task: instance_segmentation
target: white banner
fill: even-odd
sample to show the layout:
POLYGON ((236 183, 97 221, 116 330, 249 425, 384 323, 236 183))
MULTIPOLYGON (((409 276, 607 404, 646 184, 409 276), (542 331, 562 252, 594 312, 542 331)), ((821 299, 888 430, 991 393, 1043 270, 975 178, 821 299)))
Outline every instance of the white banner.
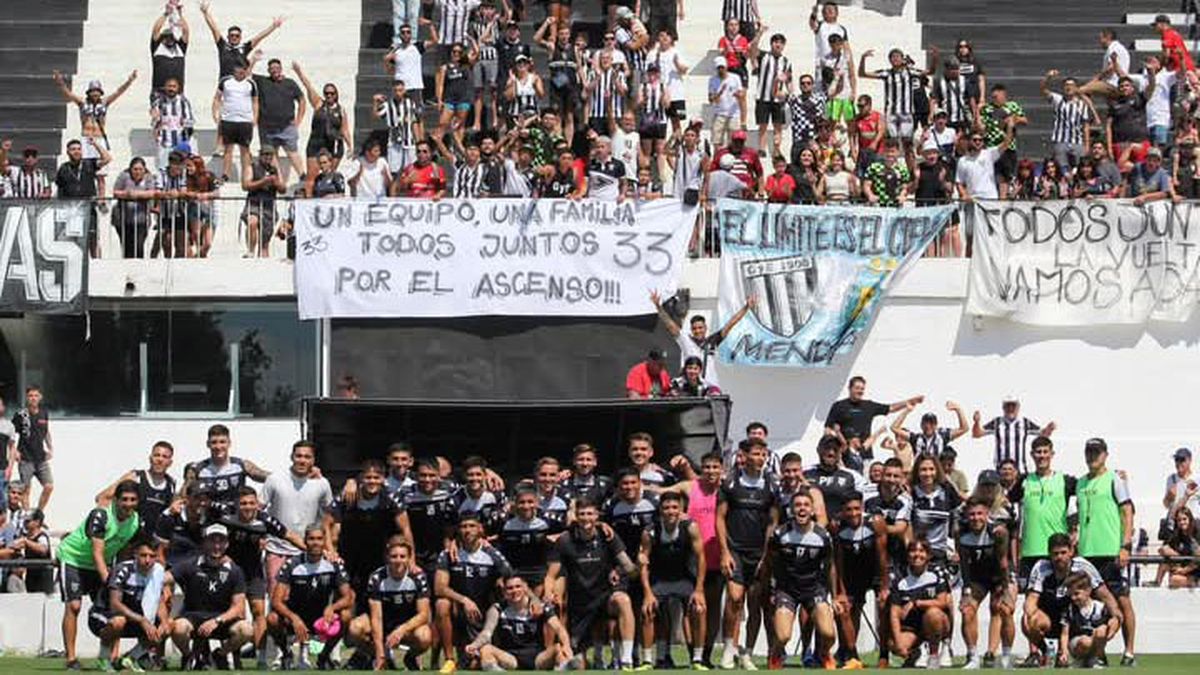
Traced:
POLYGON ((1116 200, 1015 202, 984 202, 963 211, 974 233, 967 311, 973 314, 1007 318, 1018 322, 1041 325, 1072 326, 1106 324, 1138 324, 1153 320, 1182 322, 1188 320, 1200 296, 1200 205, 1192 203, 1153 202, 1144 206, 1116 200))
POLYGON ((309 200, 296 202, 296 287, 300 318, 353 317, 443 317, 488 315, 627 316, 654 312, 648 295, 655 289, 668 298, 677 288, 695 211, 676 200, 619 203, 595 201, 493 199, 428 201, 384 200, 375 202, 340 200, 309 200))

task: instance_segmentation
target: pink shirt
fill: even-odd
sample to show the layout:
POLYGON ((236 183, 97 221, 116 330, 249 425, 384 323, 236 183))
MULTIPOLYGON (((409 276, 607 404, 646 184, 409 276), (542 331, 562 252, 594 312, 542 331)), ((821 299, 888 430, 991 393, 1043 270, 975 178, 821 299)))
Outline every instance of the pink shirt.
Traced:
POLYGON ((713 488, 712 493, 706 493, 701 487, 701 481, 697 479, 692 482, 688 497, 688 516, 698 527, 703 544, 706 571, 718 570, 720 566, 720 552, 715 525, 716 521, 717 496, 719 486, 713 488))

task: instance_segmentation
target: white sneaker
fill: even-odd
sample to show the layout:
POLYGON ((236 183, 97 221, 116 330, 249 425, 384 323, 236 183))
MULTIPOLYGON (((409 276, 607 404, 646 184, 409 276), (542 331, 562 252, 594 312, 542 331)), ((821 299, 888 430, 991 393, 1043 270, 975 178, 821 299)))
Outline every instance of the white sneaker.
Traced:
POLYGON ((1001 655, 999 659, 999 665, 1000 669, 1005 670, 1009 670, 1013 669, 1013 658, 1011 654, 1006 655, 1001 655))
POLYGON ((753 661, 749 652, 742 652, 739 657, 739 664, 742 670, 751 671, 756 671, 757 667, 753 661))
POLYGON ((915 668, 924 668, 929 664, 930 659, 926 644, 922 644, 920 648, 920 654, 914 664, 915 668))
POLYGON ((975 656, 970 657, 963 667, 964 670, 977 670, 981 668, 981 658, 977 655, 973 655, 975 656))
POLYGON ((723 650, 722 657, 720 663, 720 668, 724 670, 732 670, 737 667, 736 658, 737 655, 735 650, 723 650))
POLYGON ((948 668, 953 666, 953 653, 948 641, 943 643, 939 652, 939 666, 948 668))
POLYGON ((937 657, 929 657, 926 662, 925 668, 930 670, 941 669, 941 659, 937 657))

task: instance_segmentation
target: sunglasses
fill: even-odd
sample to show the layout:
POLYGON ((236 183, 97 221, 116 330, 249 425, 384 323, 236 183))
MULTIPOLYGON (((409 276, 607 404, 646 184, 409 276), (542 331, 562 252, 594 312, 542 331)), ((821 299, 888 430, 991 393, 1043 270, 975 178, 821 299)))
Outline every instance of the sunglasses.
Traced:
POLYGON ((324 96, 336 96, 338 92, 329 90, 330 91, 324 91, 324 96))

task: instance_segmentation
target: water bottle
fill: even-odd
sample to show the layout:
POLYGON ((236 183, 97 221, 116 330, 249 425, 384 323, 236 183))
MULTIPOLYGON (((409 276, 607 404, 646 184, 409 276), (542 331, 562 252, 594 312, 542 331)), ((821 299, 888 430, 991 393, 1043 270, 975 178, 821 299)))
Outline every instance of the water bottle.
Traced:
POLYGON ((1047 649, 1047 656, 1049 663, 1052 667, 1057 664, 1057 659, 1059 647, 1058 640, 1056 639, 1046 639, 1047 649))

